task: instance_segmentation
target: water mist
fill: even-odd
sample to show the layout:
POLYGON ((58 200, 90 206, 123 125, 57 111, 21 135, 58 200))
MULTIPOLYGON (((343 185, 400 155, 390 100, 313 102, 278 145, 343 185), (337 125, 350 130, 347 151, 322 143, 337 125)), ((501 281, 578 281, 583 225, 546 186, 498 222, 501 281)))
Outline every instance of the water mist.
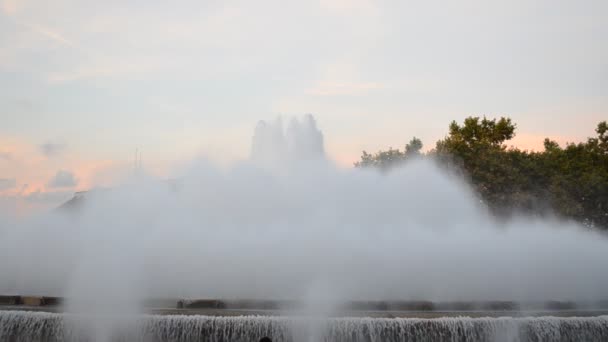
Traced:
MULTIPOLYGON (((113 327, 126 320, 120 317, 141 312, 141 302, 147 298, 298 299, 324 304, 307 308, 316 314, 329 315, 333 309, 322 306, 348 300, 417 300, 450 301, 485 300, 533 301, 557 300, 587 302, 608 298, 608 242, 605 237, 571 222, 521 217, 499 223, 492 218, 467 185, 429 160, 413 161, 388 173, 369 170, 339 168, 326 158, 323 149, 323 137, 311 115, 284 125, 281 121, 260 123, 254 133, 251 159, 223 169, 201 159, 175 174, 175 183, 146 178, 122 184, 108 190, 89 191, 84 206, 76 214, 52 213, 8 224, 8 220, 0 220, 0 294, 66 296, 67 310, 76 316, 115 317, 108 324, 113 327)), ((109 339, 106 333, 100 333, 101 339, 109 339)))

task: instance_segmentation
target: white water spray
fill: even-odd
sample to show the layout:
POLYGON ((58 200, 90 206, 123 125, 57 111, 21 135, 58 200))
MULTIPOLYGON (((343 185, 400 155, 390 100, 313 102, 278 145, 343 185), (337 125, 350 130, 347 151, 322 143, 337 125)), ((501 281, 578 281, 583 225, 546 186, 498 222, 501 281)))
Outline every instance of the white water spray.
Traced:
POLYGON ((494 221, 465 184, 444 172, 431 161, 414 161, 385 175, 374 170, 340 169, 325 159, 322 136, 311 116, 291 122, 286 130, 281 123, 259 123, 253 139, 252 158, 225 170, 200 160, 177 176, 177 190, 163 181, 147 179, 118 186, 111 190, 90 192, 81 211, 73 216, 55 213, 10 224, 2 220, 0 243, 0 293, 53 295, 68 297, 68 311, 100 315, 111 312, 136 313, 144 297, 214 298, 309 299, 312 287, 323 283, 333 300, 422 300, 445 301, 485 300, 533 301, 560 300, 584 302, 608 298, 608 241, 601 235, 570 222, 520 218, 502 224, 494 221))

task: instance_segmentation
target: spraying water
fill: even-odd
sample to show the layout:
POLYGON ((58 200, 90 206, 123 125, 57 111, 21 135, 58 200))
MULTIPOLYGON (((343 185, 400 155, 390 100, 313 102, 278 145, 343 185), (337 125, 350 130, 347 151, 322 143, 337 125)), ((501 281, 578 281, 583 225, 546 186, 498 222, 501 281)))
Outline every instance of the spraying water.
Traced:
MULTIPOLYGON (((143 177, 104 191, 90 191, 78 215, 53 213, 19 222, 0 221, 0 294, 54 295, 68 297, 67 310, 77 316, 91 315, 115 328, 141 309, 141 301, 149 297, 251 299, 305 299, 311 303, 330 303, 345 300, 423 300, 446 301, 486 300, 532 301, 559 300, 587 302, 608 298, 608 240, 603 236, 571 222, 520 217, 500 224, 493 219, 466 185, 428 160, 413 161, 384 175, 374 170, 336 168, 324 155, 323 137, 312 116, 291 120, 286 129, 280 120, 273 123, 260 122, 254 133, 251 159, 223 169, 199 159, 176 175, 177 186, 169 186, 166 182, 143 177), (115 318, 116 311, 127 316, 115 318)), ((310 312, 327 314, 331 309, 315 306, 310 312)), ((99 333, 99 340, 110 340, 106 333, 99 333)))

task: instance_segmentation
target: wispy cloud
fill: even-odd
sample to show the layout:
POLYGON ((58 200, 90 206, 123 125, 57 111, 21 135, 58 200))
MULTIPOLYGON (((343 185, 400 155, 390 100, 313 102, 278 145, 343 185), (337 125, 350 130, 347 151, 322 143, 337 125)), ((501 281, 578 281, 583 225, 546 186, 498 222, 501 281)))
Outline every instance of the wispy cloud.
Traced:
POLYGON ((370 0, 320 0, 319 3, 322 8, 333 11, 344 12, 360 12, 368 14, 375 14, 378 10, 376 5, 370 0))
POLYGON ((90 68, 83 68, 71 70, 63 72, 55 72, 49 73, 47 77, 47 81, 51 84, 71 82, 86 79, 90 79, 104 77, 108 77, 117 76, 125 74, 124 68, 119 65, 114 66, 98 66, 90 68))
POLYGON ((47 38, 63 45, 71 47, 75 47, 74 43, 58 32, 46 27, 36 24, 25 24, 26 27, 35 32, 46 37, 47 38))
POLYGON ((119 78, 125 80, 132 78, 136 78, 140 76, 145 76, 161 70, 166 66, 163 61, 152 58, 138 59, 140 58, 124 58, 120 59, 104 58, 99 58, 96 56, 90 60, 85 64, 66 70, 58 72, 54 71, 47 74, 47 81, 52 84, 71 82, 88 79, 103 78, 119 78))
POLYGON ((375 90, 386 88, 386 84, 374 80, 370 80, 367 76, 362 74, 362 66, 356 60, 344 59, 340 59, 331 63, 324 65, 318 78, 311 88, 306 90, 306 94, 316 96, 363 95, 375 90))
POLYGON ((366 93, 370 91, 384 88, 384 84, 373 82, 322 82, 307 91, 307 94, 319 96, 351 95, 361 95, 366 93))
POLYGON ((47 157, 54 157, 59 155, 63 153, 66 149, 66 145, 62 143, 61 143, 48 142, 41 145, 39 145, 39 148, 42 154, 43 154, 47 157))

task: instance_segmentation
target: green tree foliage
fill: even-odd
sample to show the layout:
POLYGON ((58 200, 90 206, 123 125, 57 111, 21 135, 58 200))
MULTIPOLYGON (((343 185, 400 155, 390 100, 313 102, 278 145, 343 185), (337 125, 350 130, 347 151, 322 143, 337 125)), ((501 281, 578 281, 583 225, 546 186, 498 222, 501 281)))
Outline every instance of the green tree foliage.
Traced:
POLYGON ((505 142, 514 137, 516 126, 507 118, 503 118, 490 120, 486 118, 468 117, 464 122, 462 126, 454 121, 450 124, 448 137, 437 142, 435 151, 443 162, 456 165, 464 170, 472 183, 483 199, 494 208, 506 208, 512 197, 516 195, 517 188, 512 187, 518 178, 517 165, 524 163, 522 155, 515 153, 510 155, 505 153, 507 149, 505 142))
POLYGON ((415 137, 413 137, 410 141, 405 147, 405 151, 404 155, 407 157, 411 157, 420 156, 422 148, 423 148, 423 144, 421 140, 415 137))
POLYGON ((423 145, 421 140, 415 137, 413 137, 403 151, 396 149, 390 148, 386 151, 380 151, 372 155, 363 150, 361 160, 353 164, 357 167, 377 167, 382 170, 386 170, 394 166, 399 165, 406 161, 406 160, 420 156, 423 145))
POLYGON ((606 122, 600 122, 596 128, 597 137, 589 138, 585 143, 569 143, 562 149, 554 142, 545 140, 545 152, 536 155, 541 165, 545 165, 547 182, 551 195, 552 204, 556 211, 564 215, 594 226, 602 226, 608 229, 608 139, 607 134, 608 128, 606 122))
MULTIPOLYGON (((543 214, 550 210, 563 217, 577 220, 591 226, 600 227, 608 229, 608 124, 604 122, 599 123, 595 131, 598 135, 578 144, 570 143, 563 148, 556 142, 549 139, 544 140, 544 151, 532 152, 509 147, 505 144, 515 136, 516 125, 508 118, 493 119, 470 117, 465 119, 462 125, 452 121, 447 136, 436 143, 436 148, 425 155, 435 158, 448 168, 462 170, 484 202, 497 214, 504 215, 516 210, 543 214)), ((373 155, 363 151, 360 162, 354 163, 358 167, 378 167, 385 170, 408 160, 408 158, 426 156, 421 152, 422 144, 419 139, 413 138, 403 151, 392 149, 377 152, 373 155)))

